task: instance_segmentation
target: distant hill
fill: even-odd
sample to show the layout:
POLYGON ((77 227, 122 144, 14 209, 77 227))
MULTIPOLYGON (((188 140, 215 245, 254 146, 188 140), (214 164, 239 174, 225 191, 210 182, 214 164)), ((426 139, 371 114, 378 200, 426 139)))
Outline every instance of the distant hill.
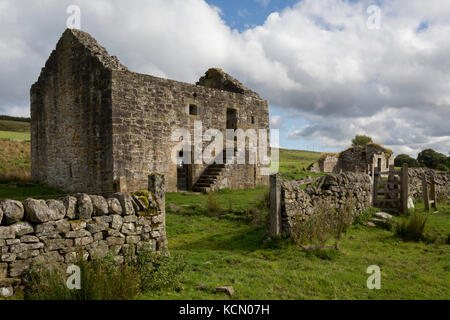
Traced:
MULTIPOLYGON (((30 122, 0 119, 0 131, 20 132, 23 133, 30 133, 30 122)), ((4 117, 5 116, 0 116, 0 117, 4 117)))
POLYGON ((30 123, 31 122, 31 118, 27 117, 17 117, 5 115, 0 115, 0 120, 18 121, 19 122, 26 122, 30 123))

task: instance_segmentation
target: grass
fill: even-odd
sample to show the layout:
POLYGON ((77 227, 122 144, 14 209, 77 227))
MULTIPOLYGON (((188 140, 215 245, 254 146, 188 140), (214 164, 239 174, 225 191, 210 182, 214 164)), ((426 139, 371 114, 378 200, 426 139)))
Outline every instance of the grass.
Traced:
MULTIPOLYGON (((182 280, 183 291, 169 290, 142 295, 140 299, 228 299, 225 294, 214 292, 217 286, 232 285, 235 289, 234 299, 450 299, 448 288, 450 280, 450 245, 441 243, 413 242, 404 241, 396 237, 393 232, 380 228, 370 228, 357 224, 352 226, 340 241, 340 249, 336 254, 324 251, 319 254, 300 251, 296 245, 284 240, 271 240, 267 238, 265 226, 255 226, 241 220, 221 219, 216 216, 194 215, 185 204, 198 204, 205 210, 206 195, 184 195, 167 193, 166 204, 174 203, 183 209, 178 213, 167 213, 166 218, 170 254, 183 254, 190 267, 182 280), (368 266, 374 264, 381 267, 381 290, 369 290, 366 286, 367 276, 366 271, 368 266)), ((450 202, 437 213, 430 214, 427 224, 429 232, 447 234, 450 229, 450 202)), ((240 200, 233 198, 233 206, 242 208, 254 205, 264 191, 262 188, 237 192, 240 200)), ((233 193, 216 194, 217 202, 226 207, 226 198, 233 193)))
POLYGON ((314 173, 302 170, 307 168, 310 164, 316 161, 320 158, 321 153, 309 151, 299 150, 279 149, 279 156, 280 160, 279 165, 279 171, 283 178, 287 180, 294 180, 306 178, 308 176, 317 177, 325 174, 323 173, 314 173))
POLYGON ((30 141, 30 133, 18 132, 0 131, 0 139, 7 140, 27 141, 30 141))
POLYGON ((17 132, 26 133, 30 134, 30 123, 28 122, 18 121, 6 120, 0 119, 0 131, 17 132))
POLYGON ((26 180, 30 178, 31 161, 30 160, 30 141, 18 141, 4 140, 0 139, 0 181, 21 180, 26 180))

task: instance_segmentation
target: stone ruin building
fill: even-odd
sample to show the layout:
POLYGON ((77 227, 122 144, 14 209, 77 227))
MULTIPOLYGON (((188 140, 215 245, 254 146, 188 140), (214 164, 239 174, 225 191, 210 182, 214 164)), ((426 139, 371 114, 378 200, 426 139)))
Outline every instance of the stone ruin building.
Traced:
POLYGON ((367 173, 371 172, 371 168, 378 168, 382 171, 388 171, 390 165, 394 165, 394 157, 392 151, 377 144, 373 143, 369 143, 368 145, 363 147, 359 146, 353 146, 339 153, 326 153, 322 155, 317 164, 315 164, 310 168, 314 171, 321 172, 339 173, 337 172, 363 172, 367 173))
MULTIPOLYGON (((184 83, 129 71, 115 56, 111 56, 88 33, 68 28, 63 34, 42 70, 38 80, 31 88, 31 145, 32 177, 50 186, 69 192, 91 192, 132 191, 147 189, 149 173, 157 173, 165 175, 167 191, 190 190, 202 191, 223 188, 248 188, 268 184, 268 176, 261 174, 262 164, 188 164, 182 161, 177 164, 171 161, 171 151, 179 142, 171 142, 172 131, 177 128, 188 128, 193 138, 194 120, 202 121, 203 132, 211 128, 222 130, 225 138, 225 129, 269 129, 268 102, 220 69, 211 69, 195 84, 184 83)), ((175 150, 181 158, 186 159, 182 151, 175 150)), ((203 142, 204 146, 211 142, 203 142)))

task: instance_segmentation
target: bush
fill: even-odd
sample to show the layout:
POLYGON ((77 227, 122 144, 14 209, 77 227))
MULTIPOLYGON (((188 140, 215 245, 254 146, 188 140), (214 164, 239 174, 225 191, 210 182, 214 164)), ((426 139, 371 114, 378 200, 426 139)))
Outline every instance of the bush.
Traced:
POLYGON ((321 249, 325 247, 325 243, 333 237, 335 240, 335 248, 338 248, 338 242, 341 238, 342 234, 346 232, 353 220, 353 215, 354 203, 353 199, 349 199, 337 210, 331 206, 329 202, 324 200, 318 202, 314 208, 313 212, 309 217, 305 218, 298 217, 294 222, 293 226, 292 235, 294 242, 301 244, 312 244, 315 249, 321 249))
POLYGON ((419 167, 419 164, 417 160, 413 158, 406 154, 400 154, 394 158, 394 165, 397 167, 402 167, 403 163, 407 163, 408 165, 408 167, 419 167))
POLYGON ((447 157, 443 154, 437 152, 432 149, 425 149, 419 153, 417 159, 420 165, 421 165, 425 166, 429 168, 436 169, 439 164, 443 164, 447 161, 447 157))
POLYGON ((171 257, 167 255, 159 255, 155 254, 150 250, 145 250, 138 255, 137 262, 139 273, 141 275, 140 288, 142 292, 155 291, 163 289, 172 289, 179 290, 181 286, 182 273, 186 270, 187 265, 184 260, 183 256, 177 255, 171 257))
POLYGON ((149 248, 136 255, 127 255, 124 263, 116 263, 112 254, 105 258, 87 262, 83 259, 79 259, 75 264, 80 267, 81 277, 81 289, 75 289, 71 290, 67 287, 66 282, 69 276, 64 268, 58 265, 52 266, 42 265, 33 267, 25 272, 24 281, 25 286, 24 298, 34 300, 122 300, 135 299, 140 292, 165 289, 181 289, 181 277, 187 265, 182 256, 170 257, 166 255, 154 254, 149 248))
POLYGON ((217 199, 215 193, 211 192, 209 192, 208 195, 206 202, 206 207, 210 214, 211 213, 219 213, 221 210, 217 201, 217 199))
POLYGON ((363 225, 370 219, 371 219, 378 210, 374 208, 369 208, 369 209, 362 212, 356 215, 353 221, 353 224, 356 225, 358 224, 363 225))
POLYGON ((404 218, 399 222, 397 224, 395 228, 395 234, 404 240, 409 241, 416 241, 423 240, 425 235, 425 228, 428 217, 427 215, 422 215, 417 213, 413 213, 410 217, 404 218))
POLYGON ((25 277, 26 288, 24 292, 24 298, 34 300, 119 300, 134 299, 138 293, 139 285, 139 277, 135 269, 127 264, 118 265, 110 255, 108 258, 88 262, 83 259, 78 259, 76 265, 80 267, 81 275, 81 289, 75 289, 71 290, 65 285, 68 277, 65 269, 60 266, 56 266, 48 267, 44 265, 35 267, 26 272, 25 277))
POLYGON ((356 135, 355 138, 352 139, 352 146, 365 146, 369 143, 373 142, 371 137, 370 136, 362 135, 356 135))
POLYGON ((441 171, 449 171, 449 168, 445 165, 441 163, 436 166, 436 170, 441 171))

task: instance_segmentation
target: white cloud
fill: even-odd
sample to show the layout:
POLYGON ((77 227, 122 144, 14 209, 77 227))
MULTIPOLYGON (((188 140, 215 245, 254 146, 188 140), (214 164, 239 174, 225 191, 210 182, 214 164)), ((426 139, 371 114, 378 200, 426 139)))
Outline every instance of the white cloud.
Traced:
POLYGON ((220 9, 210 6, 202 0, 171 1, 163 0, 105 1, 74 0, 34 2, 0 0, 0 113, 17 113, 17 106, 28 111, 29 89, 65 27, 67 6, 73 3, 80 6, 82 14, 81 28, 90 33, 113 54, 132 70, 194 83, 208 67, 219 66, 258 92, 280 110, 308 121, 309 126, 297 129, 289 134, 290 139, 310 137, 318 139, 326 145, 346 145, 355 134, 364 132, 399 152, 414 153, 422 147, 431 145, 441 152, 448 152, 450 131, 447 121, 450 117, 450 43, 447 38, 450 33, 450 3, 394 0, 381 2, 382 26, 381 30, 369 30, 366 26, 367 15, 366 9, 373 1, 365 0, 356 3, 338 0, 304 0, 280 12, 273 12, 262 26, 253 27, 241 33, 228 27, 220 17, 220 9), (425 22, 427 27, 417 31, 425 22))
POLYGON ((270 128, 276 129, 280 129, 284 121, 283 120, 281 116, 275 115, 274 116, 270 116, 270 128))

